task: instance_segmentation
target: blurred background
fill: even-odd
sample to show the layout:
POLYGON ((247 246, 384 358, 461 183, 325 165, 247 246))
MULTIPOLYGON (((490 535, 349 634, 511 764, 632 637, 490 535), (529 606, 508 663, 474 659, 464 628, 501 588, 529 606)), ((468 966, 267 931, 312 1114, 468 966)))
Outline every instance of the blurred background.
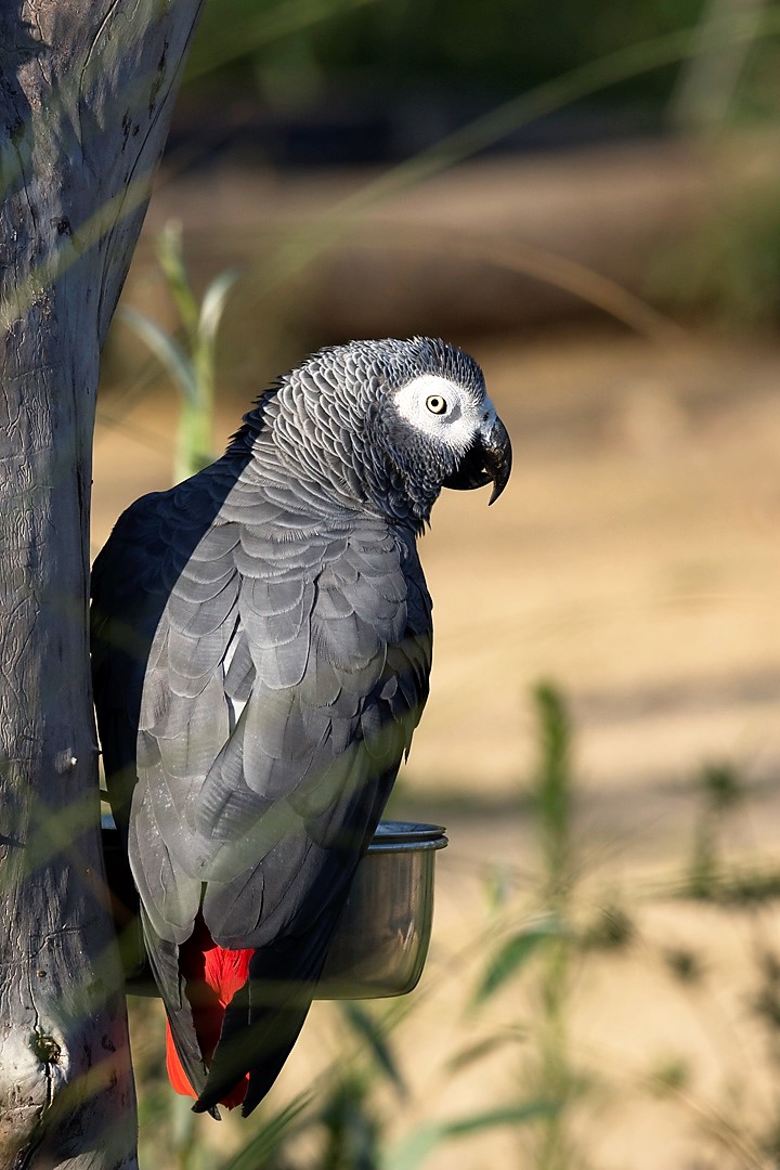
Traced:
POLYGON ((195 1118, 164 1082, 162 1011, 151 1001, 130 1000, 145 1165, 165 1170, 485 1170, 694 1170, 780 1167, 780 892, 779 825, 780 519, 780 8, 758 0, 562 0, 554 8, 537 0, 208 0, 188 66, 151 208, 105 356, 95 445, 93 542, 96 553, 121 510, 141 493, 166 487, 219 452, 247 406, 277 374, 319 346, 361 336, 440 334, 474 353, 515 443, 515 470, 507 492, 488 514, 484 493, 444 493, 421 551, 435 603, 436 656, 431 699, 392 803, 394 816, 447 824, 451 847, 439 856, 432 954, 418 991, 401 1000, 316 1005, 298 1047, 264 1106, 248 1121, 195 1118))

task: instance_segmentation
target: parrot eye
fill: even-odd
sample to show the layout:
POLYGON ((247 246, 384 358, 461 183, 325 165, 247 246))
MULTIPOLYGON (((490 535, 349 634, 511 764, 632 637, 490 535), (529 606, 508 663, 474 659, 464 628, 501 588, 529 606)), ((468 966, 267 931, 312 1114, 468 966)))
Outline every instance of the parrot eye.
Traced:
POLYGON ((447 402, 441 395, 433 394, 426 397, 426 407, 432 414, 441 415, 447 411, 447 402))

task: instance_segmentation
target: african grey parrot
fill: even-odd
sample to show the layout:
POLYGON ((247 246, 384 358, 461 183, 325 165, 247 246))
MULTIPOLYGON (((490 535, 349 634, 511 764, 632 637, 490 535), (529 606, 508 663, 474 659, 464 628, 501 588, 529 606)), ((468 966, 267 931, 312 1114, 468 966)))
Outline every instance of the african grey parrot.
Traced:
POLYGON ((143 496, 122 515, 93 568, 93 687, 109 793, 140 898, 145 947, 168 1014, 169 1072, 175 1087, 196 1097, 195 1110, 215 1112, 220 1100, 249 1114, 269 1090, 300 1031, 357 863, 371 839, 427 698, 432 642, 431 603, 415 546, 442 486, 473 489, 493 481, 492 501, 504 490, 512 464, 509 437, 486 393, 482 371, 471 357, 439 339, 362 341, 322 350, 276 381, 251 410, 220 460, 168 491, 143 496))

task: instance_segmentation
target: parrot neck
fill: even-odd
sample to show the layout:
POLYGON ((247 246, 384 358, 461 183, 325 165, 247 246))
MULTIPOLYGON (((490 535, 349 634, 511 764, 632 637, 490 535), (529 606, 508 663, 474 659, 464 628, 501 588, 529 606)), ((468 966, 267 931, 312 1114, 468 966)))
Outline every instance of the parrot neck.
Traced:
POLYGON ((363 414, 369 422, 361 428, 346 426, 340 417, 322 408, 322 403, 289 382, 282 382, 260 397, 254 409, 247 413, 227 452, 231 454, 251 455, 251 461, 262 482, 289 496, 293 507, 296 497, 303 497, 306 512, 321 510, 324 518, 331 519, 334 509, 343 514, 366 513, 405 528, 417 537, 425 527, 439 490, 438 485, 410 479, 393 456, 391 436, 386 434, 380 417, 373 417, 370 409, 363 414))

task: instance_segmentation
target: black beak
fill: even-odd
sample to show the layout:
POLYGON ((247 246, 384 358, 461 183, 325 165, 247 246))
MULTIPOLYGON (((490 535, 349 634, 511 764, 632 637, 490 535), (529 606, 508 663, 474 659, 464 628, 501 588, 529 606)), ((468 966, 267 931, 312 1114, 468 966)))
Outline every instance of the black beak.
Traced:
POLYGON ((481 487, 492 481, 494 487, 488 504, 493 504, 503 491, 508 481, 512 464, 512 451, 510 439, 505 427, 499 417, 495 416, 483 425, 476 442, 466 453, 456 471, 443 482, 443 486, 459 490, 468 490, 481 487))

